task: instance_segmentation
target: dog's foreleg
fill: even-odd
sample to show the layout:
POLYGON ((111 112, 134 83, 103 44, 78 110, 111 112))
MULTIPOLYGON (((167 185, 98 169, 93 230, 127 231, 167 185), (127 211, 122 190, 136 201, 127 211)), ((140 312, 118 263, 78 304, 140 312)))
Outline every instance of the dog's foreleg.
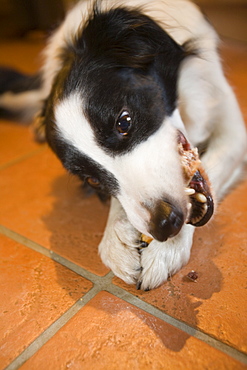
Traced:
POLYGON ((118 200, 112 197, 111 201, 111 205, 107 223, 103 238, 99 246, 99 254, 104 264, 112 270, 114 274, 129 284, 134 284, 137 282, 140 272, 141 267, 140 262, 140 256, 138 247, 140 246, 141 235, 130 223, 127 218, 126 214, 118 200))

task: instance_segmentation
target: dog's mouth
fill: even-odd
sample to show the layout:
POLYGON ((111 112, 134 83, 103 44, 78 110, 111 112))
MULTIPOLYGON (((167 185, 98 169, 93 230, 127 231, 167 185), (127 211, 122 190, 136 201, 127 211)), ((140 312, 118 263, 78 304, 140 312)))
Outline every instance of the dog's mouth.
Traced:
POLYGON ((189 197, 190 205, 189 215, 186 222, 187 223, 197 227, 205 225, 209 221, 213 214, 214 210, 214 203, 213 198, 211 192, 210 183, 206 174, 201 164, 199 157, 197 148, 191 148, 191 146, 183 134, 178 130, 178 151, 181 158, 181 162, 186 186, 185 191, 189 197))

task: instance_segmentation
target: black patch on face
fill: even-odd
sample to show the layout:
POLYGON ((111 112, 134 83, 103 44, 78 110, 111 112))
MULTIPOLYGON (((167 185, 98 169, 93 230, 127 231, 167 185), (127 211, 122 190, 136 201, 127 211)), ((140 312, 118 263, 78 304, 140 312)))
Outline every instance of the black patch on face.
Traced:
POLYGON ((171 115, 176 106, 177 98, 177 81, 180 64, 187 54, 182 47, 175 43, 171 37, 151 19, 138 11, 120 8, 111 10, 103 13, 95 9, 93 14, 84 27, 75 38, 73 45, 68 45, 61 53, 60 57, 63 65, 54 82, 50 96, 46 102, 44 111, 47 139, 52 148, 69 171, 84 179, 89 176, 97 178, 100 182, 98 193, 116 195, 119 190, 118 182, 114 177, 99 165, 80 153, 66 142, 62 141, 57 134, 54 113, 54 107, 62 100, 68 98, 74 93, 81 95, 81 105, 82 115, 85 115, 94 132, 97 143, 110 155, 122 154, 130 151, 139 143, 145 140, 161 126, 165 117, 171 115), (127 135, 121 135, 116 125, 120 116, 123 112, 127 112, 131 118, 131 126, 127 135))
POLYGON ((64 82, 63 99, 75 92, 82 95, 82 108, 95 133, 96 140, 102 148, 112 155, 124 153, 131 150, 139 143, 145 140, 159 128, 167 115, 171 115, 176 106, 177 96, 177 80, 179 67, 185 55, 183 48, 176 44, 164 30, 148 17, 135 10, 128 10, 120 8, 101 13, 96 10, 82 31, 77 37, 74 45, 70 49, 74 54, 74 60, 68 75, 64 82), (132 126, 127 136, 120 135, 116 127, 118 118, 123 111, 127 111, 132 119, 132 126))
POLYGON ((99 180, 99 185, 94 189, 102 200, 105 200, 109 196, 116 196, 119 192, 119 185, 117 180, 114 175, 105 169, 99 164, 94 161, 86 155, 81 153, 74 147, 70 144, 63 140, 59 138, 53 129, 49 137, 52 142, 51 144, 53 149, 67 170, 74 175, 78 176, 83 182, 87 183, 87 179, 93 178, 99 180))

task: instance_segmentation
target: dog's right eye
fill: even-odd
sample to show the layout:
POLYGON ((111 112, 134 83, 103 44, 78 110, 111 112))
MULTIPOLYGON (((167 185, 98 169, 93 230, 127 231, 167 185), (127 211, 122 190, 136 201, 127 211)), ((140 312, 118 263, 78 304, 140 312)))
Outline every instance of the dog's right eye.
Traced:
POLYGON ((132 120, 128 112, 127 111, 123 111, 119 117, 117 121, 116 127, 120 135, 124 136, 128 135, 128 133, 130 129, 132 124, 132 120))
POLYGON ((87 183, 91 186, 95 188, 99 187, 100 183, 100 182, 97 178, 93 177, 90 177, 86 178, 87 183))

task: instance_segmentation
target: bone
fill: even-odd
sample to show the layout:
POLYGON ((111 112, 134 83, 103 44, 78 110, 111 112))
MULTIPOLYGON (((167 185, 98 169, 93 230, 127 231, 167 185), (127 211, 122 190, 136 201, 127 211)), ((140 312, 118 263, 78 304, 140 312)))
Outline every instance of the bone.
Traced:
POLYGON ((141 239, 142 241, 148 243, 146 244, 150 244, 153 239, 153 238, 150 237, 144 234, 142 234, 141 239))

